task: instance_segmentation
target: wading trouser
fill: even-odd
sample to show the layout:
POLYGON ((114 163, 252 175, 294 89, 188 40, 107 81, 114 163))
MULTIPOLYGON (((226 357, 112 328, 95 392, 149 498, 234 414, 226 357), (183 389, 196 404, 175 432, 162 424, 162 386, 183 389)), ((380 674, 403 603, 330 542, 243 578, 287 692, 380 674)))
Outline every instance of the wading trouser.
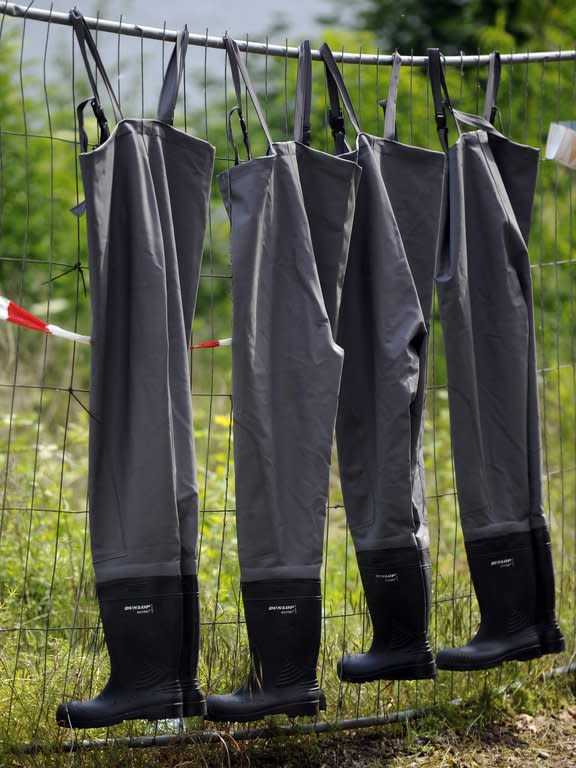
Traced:
POLYGON ((426 371, 427 331, 432 300, 434 247, 437 232, 443 161, 442 154, 400 144, 395 139, 395 112, 400 60, 396 57, 386 107, 384 138, 363 134, 344 83, 327 44, 320 49, 326 68, 331 106, 330 117, 337 153, 348 152, 339 102, 340 95, 357 134, 357 156, 362 172, 341 306, 338 340, 345 353, 336 430, 340 471, 344 501, 374 631, 370 653, 343 658, 339 670, 343 679, 358 682, 374 679, 431 677, 435 670, 426 634, 430 598, 429 547, 422 458, 422 429, 426 371))
MULTIPOLYGON (((320 574, 332 444, 343 355, 333 336, 339 293, 346 262, 359 170, 355 163, 319 152, 297 141, 273 142, 235 41, 224 38, 238 101, 237 110, 243 127, 240 75, 244 80, 269 144, 269 154, 239 164, 235 145, 236 164, 218 178, 231 223, 233 290, 233 393, 237 531, 243 598, 253 668, 248 685, 229 695, 208 697, 208 716, 215 720, 252 720, 278 711, 292 715, 315 714, 323 701, 316 677, 321 615, 320 574), (324 288, 331 301, 325 301, 316 261, 323 264, 324 288)), ((301 58, 308 56, 303 46, 301 58)))
POLYGON ((183 655, 197 655, 197 559, 198 503, 190 391, 188 348, 197 292, 214 156, 214 147, 171 126, 188 40, 187 28, 180 33, 166 73, 158 108, 158 119, 124 119, 84 19, 74 10, 71 16, 95 97, 90 100, 101 129, 101 145, 89 153, 81 115, 85 103, 78 109, 83 153, 80 159, 86 202, 91 299, 93 316, 90 391, 89 486, 91 546, 102 618, 112 665, 111 680, 103 694, 91 702, 71 704, 63 715, 64 724, 93 725, 141 716, 173 715, 182 703, 181 685, 189 686, 191 700, 196 698, 195 672, 183 655), (118 124, 110 136, 87 55, 89 51, 109 93, 118 124), (183 645, 180 675, 173 668, 183 645), (194 638, 182 637, 183 628, 194 632, 194 638), (134 673, 121 681, 121 668, 134 673))
POLYGON ((499 57, 492 55, 484 118, 452 109, 437 49, 430 53, 430 75, 441 143, 447 154, 436 279, 445 342, 452 441, 461 520, 471 573, 482 616, 481 628, 472 642, 463 648, 440 652, 438 664, 450 669, 473 669, 494 666, 508 659, 531 658, 563 648, 563 641, 554 616, 554 582, 549 537, 542 502, 538 400, 532 292, 527 244, 539 157, 538 150, 511 142, 491 125, 499 77, 499 57), (458 124, 471 126, 474 130, 461 134, 452 148, 447 146, 446 107, 458 124))

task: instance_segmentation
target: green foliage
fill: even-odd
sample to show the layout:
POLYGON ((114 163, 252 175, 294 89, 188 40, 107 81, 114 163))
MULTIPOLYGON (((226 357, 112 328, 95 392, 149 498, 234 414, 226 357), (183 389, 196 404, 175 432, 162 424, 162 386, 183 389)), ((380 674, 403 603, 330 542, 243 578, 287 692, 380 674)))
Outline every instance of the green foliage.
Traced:
MULTIPOLYGON (((80 194, 75 173, 77 151, 73 132, 74 114, 63 86, 57 84, 43 88, 39 75, 42 70, 39 60, 19 61, 19 44, 7 22, 0 41, 0 202, 0 294, 23 305, 48 321, 89 332, 89 299, 83 292, 84 282, 88 283, 87 270, 80 271, 75 265, 86 264, 83 224, 68 211, 77 202, 80 194)), ((5 336, 2 328, 3 339, 9 343, 16 339, 20 367, 38 366, 40 341, 29 334, 5 336)), ((42 365, 46 376, 57 373, 60 378, 69 366, 69 348, 61 345, 52 347, 49 355, 44 355, 42 365)), ((87 369, 78 384, 87 386, 87 369)))
MULTIPOLYGON (((576 37, 576 15, 573 3, 568 0, 537 0, 441 0, 432 4, 422 0, 356 0, 352 5, 356 28, 373 31, 380 46, 387 50, 397 49, 404 54, 424 54, 428 47, 438 47, 447 53, 486 51, 495 48, 505 51, 515 49, 547 50, 572 48, 576 37)), ((341 0, 333 0, 336 21, 343 5, 341 0)), ((345 9, 350 12, 349 3, 345 9)))
POLYGON ((438 47, 447 52, 458 52, 462 50, 473 50, 477 26, 489 24, 497 10, 503 5, 513 5, 507 1, 483 2, 479 0, 442 0, 433 4, 414 0, 401 0, 397 2, 390 0, 369 0, 360 7, 359 20, 362 27, 377 31, 379 40, 386 49, 396 48, 402 52, 424 53, 428 47, 438 47))

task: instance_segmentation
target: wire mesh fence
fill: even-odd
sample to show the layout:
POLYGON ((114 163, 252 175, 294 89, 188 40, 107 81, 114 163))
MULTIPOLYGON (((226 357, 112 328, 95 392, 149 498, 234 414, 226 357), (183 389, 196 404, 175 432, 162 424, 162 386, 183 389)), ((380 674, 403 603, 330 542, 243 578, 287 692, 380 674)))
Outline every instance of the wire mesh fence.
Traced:
MULTIPOLYGON (((24 743, 71 748, 70 735, 55 727, 54 712, 61 699, 93 695, 105 682, 108 662, 99 623, 89 549, 87 479, 89 348, 3 324, 0 328, 0 428, 2 499, 0 518, 0 741, 8 747, 24 743)), ((541 160, 530 245, 535 298, 546 508, 555 555, 558 611, 568 647, 564 655, 527 663, 513 662, 487 673, 440 673, 435 681, 345 684, 336 677, 336 663, 342 654, 368 645, 370 630, 334 459, 323 564, 323 638, 319 670, 329 709, 305 728, 353 727, 403 719, 426 709, 499 691, 520 702, 524 691, 535 691, 552 668, 571 669, 576 644, 575 579, 576 545, 576 500, 575 177, 568 170, 541 160)), ((89 94, 70 30, 59 15, 48 11, 31 14, 6 4, 0 17, 0 292, 48 321, 89 335, 90 317, 85 221, 69 212, 81 199, 75 105, 89 94)), ((192 392, 201 499, 200 569, 202 637, 200 679, 206 691, 229 691, 243 679, 248 662, 236 553, 230 349, 224 347, 192 353, 192 392)), ((450 439, 445 363, 437 311, 432 322, 426 415, 425 452, 434 585, 431 634, 435 647, 465 642, 478 622, 459 522, 450 439)), ((543 147, 550 121, 570 118, 576 111, 576 53, 504 56, 498 121, 511 139, 543 147)), ((163 27, 149 31, 120 21, 95 24, 98 43, 126 115, 152 116, 173 35, 163 27)), ((216 37, 194 35, 175 124, 217 146, 217 171, 231 163, 224 124, 234 99, 228 87, 225 57, 216 37)), ((228 220, 214 184, 193 337, 195 342, 231 335, 231 281, 228 220)), ((244 41, 248 62, 275 138, 291 139, 296 68, 293 48, 244 41)), ((439 149, 423 57, 403 56, 398 107, 398 135, 403 142, 439 149)), ((390 56, 358 52, 340 58, 365 131, 381 136, 384 116, 378 103, 387 90, 390 56)), ((124 738, 136 746, 164 743, 175 736, 211 739, 214 735, 201 721, 128 723, 91 733, 91 743, 103 744, 124 738)), ((448 83, 459 108, 477 113, 483 100, 487 56, 449 58, 448 83)), ((326 120, 327 97, 321 65, 314 63, 312 145, 331 152, 331 136, 326 120)), ((254 154, 265 150, 263 137, 255 140, 254 154)), ((242 732, 249 738, 263 733, 256 727, 242 732)), ((276 726, 293 727, 280 718, 276 726)), ((338 37, 329 40, 338 51, 338 37)))

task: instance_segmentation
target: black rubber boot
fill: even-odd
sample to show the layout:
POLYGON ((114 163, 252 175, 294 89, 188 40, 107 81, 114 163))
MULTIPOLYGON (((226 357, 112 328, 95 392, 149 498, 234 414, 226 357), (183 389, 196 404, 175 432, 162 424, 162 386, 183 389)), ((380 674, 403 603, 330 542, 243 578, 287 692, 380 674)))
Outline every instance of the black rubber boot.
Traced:
POLYGON ((56 718, 58 725, 74 728, 89 728, 113 725, 124 720, 178 718, 182 716, 182 691, 179 679, 179 670, 182 630, 182 597, 180 577, 155 577, 143 579, 125 579, 102 584, 97 587, 97 592, 104 635, 110 658, 110 677, 102 692, 93 699, 86 701, 68 701, 58 707, 56 718))
POLYGON ((206 701, 197 679, 197 670, 200 640, 200 619, 198 581, 197 576, 185 575, 182 579, 183 611, 183 640, 181 654, 179 675, 182 687, 183 697, 183 717, 201 716, 206 714, 206 701))
POLYGON ((531 533, 527 532, 467 543, 466 547, 471 576, 480 609, 481 621, 478 631, 467 645, 457 648, 441 649, 437 655, 438 668, 458 671, 487 669, 498 666, 507 660, 526 660, 540 657, 542 653, 537 624, 537 590, 531 533))
POLYGON ((207 696, 207 719, 219 722, 246 722, 260 719, 268 715, 285 714, 291 717, 317 715, 325 700, 318 684, 316 670, 320 644, 321 626, 321 593, 319 580, 279 580, 266 582, 247 582, 242 584, 242 591, 251 658, 251 668, 247 684, 231 694, 207 696))
POLYGON ((562 652, 565 648, 565 641, 556 619, 555 610, 555 584, 549 529, 545 527, 532 530, 532 541, 535 565, 536 585, 536 616, 537 628, 542 654, 549 654, 562 652))
POLYGON ((366 653, 347 655, 338 663, 337 672, 341 680, 358 683, 381 679, 394 680, 407 680, 431 678, 435 677, 435 664, 427 634, 431 593, 429 552, 410 547, 392 550, 382 550, 358 552, 358 563, 373 628, 373 638, 371 647, 366 653))

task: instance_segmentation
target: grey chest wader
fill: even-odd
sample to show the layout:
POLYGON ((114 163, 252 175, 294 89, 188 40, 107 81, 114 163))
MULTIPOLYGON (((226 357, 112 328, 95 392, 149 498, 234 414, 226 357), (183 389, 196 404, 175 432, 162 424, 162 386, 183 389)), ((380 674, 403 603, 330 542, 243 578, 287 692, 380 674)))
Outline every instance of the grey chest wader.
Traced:
POLYGON ((426 369, 427 335, 433 291, 434 249, 438 225, 443 163, 443 154, 401 144, 395 140, 396 97, 401 59, 395 59, 386 107, 384 138, 363 134, 340 73, 327 44, 320 49, 325 63, 331 108, 329 117, 338 153, 348 153, 339 101, 341 96, 357 136, 356 155, 362 171, 341 306, 337 340, 345 354, 336 430, 340 472, 345 506, 373 628, 372 647, 365 653, 344 656, 337 668, 342 680, 358 683, 378 679, 417 679, 434 677, 435 665, 427 634, 431 591, 429 547, 422 459, 422 435, 426 369))
POLYGON ((429 50, 429 69, 440 141, 447 154, 436 279, 445 342, 452 438, 461 521, 470 570, 481 614, 481 625, 472 640, 463 647, 441 650, 436 660, 440 668, 455 670, 487 669, 513 659, 528 659, 563 650, 565 644, 555 618, 553 569, 548 529, 542 505, 539 422, 532 290, 527 246, 539 155, 536 149, 511 142, 492 126, 500 67, 499 55, 492 54, 484 117, 465 114, 451 107, 438 49, 429 50), (445 111, 451 112, 460 133, 460 124, 473 127, 448 148, 445 111))
POLYGON ((90 394, 89 496, 91 544, 102 623, 110 660, 110 679, 102 692, 89 702, 71 701, 58 707, 57 722, 66 727, 96 727, 136 718, 154 719, 204 713, 206 704, 196 679, 199 631, 197 565, 198 501, 191 409, 188 348, 195 306, 214 157, 214 147, 171 126, 188 40, 186 28, 180 34, 165 75, 158 108, 158 120, 124 119, 84 18, 73 10, 71 18, 93 91, 91 102, 100 128, 101 145, 89 153, 82 118, 86 101, 78 109, 82 150, 81 167, 86 199, 91 298, 93 317, 90 394), (109 93, 117 124, 111 135, 101 107, 88 53, 109 93))
MULTIPOLYGON (((247 683, 232 694, 208 696, 208 718, 217 721, 252 721, 269 714, 314 715, 326 705, 317 680, 321 619, 320 577, 331 452, 343 355, 333 338, 353 216, 359 171, 357 164, 319 152, 298 141, 273 142, 236 43, 226 36, 224 40, 236 92, 238 112, 249 160, 240 164, 229 121, 228 130, 237 163, 219 177, 220 186, 231 223, 233 286, 233 393, 237 528, 242 592, 252 667, 247 683), (252 158, 241 106, 241 76, 245 84, 270 147, 267 156, 252 158)), ((302 46, 297 134, 307 120, 306 69, 308 46, 302 46)))

